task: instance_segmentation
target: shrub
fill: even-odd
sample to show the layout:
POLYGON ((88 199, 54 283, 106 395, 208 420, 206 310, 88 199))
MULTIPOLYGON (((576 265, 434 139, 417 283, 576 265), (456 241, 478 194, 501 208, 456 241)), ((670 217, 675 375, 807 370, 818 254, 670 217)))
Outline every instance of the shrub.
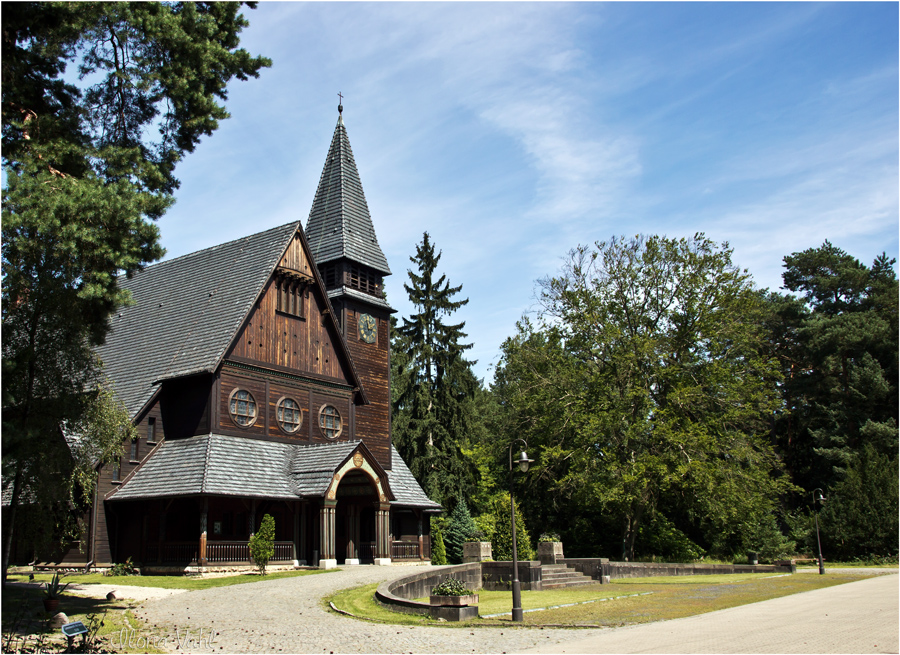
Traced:
POLYGON ((271 515, 267 514, 262 519, 260 527, 258 531, 250 537, 249 544, 251 557, 262 575, 266 575, 266 568, 269 561, 274 555, 275 527, 275 520, 271 515))
POLYGON ((126 561, 114 564, 104 575, 109 576, 136 576, 140 575, 140 571, 135 567, 130 556, 126 561))
POLYGON ((431 533, 432 541, 431 563, 434 565, 447 565, 447 559, 445 546, 440 527, 437 525, 432 525, 431 533))
POLYGON ((431 595, 438 596, 461 596, 468 595, 472 592, 467 589, 463 581, 453 577, 448 577, 432 588, 431 595))
MULTIPOLYGON (((496 497, 493 505, 494 513, 494 530, 491 541, 493 558, 498 561, 512 561, 511 508, 509 494, 505 493, 496 497)), ((517 556, 520 561, 528 561, 533 560, 535 555, 527 529, 525 517, 520 511, 516 513, 516 528, 517 556)))
POLYGON ((554 532, 549 533, 542 533, 538 539, 539 543, 548 543, 559 542, 560 538, 558 534, 554 532))
POLYGON ((648 557, 653 556, 661 561, 676 562, 690 562, 696 560, 705 555, 705 550, 692 541, 661 513, 657 512, 651 519, 639 527, 639 547, 642 557, 648 557))

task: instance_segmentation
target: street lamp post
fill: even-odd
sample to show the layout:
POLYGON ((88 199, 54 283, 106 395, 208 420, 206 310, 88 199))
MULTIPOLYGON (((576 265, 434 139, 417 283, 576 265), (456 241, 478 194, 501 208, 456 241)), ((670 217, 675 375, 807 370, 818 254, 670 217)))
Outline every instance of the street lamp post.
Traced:
POLYGON ((821 488, 817 488, 813 490, 813 498, 816 530, 817 538, 819 574, 821 575, 825 574, 824 563, 819 532, 817 503, 822 504, 827 499, 823 496, 821 488), (816 492, 818 492, 818 496, 816 496, 816 492))
POLYGON ((528 458, 524 448, 519 455, 515 463, 513 461, 513 446, 520 441, 527 449, 527 442, 523 439, 518 439, 509 445, 509 469, 511 512, 512 546, 513 569, 512 596, 513 603, 512 612, 512 621, 521 623, 524 619, 521 604, 521 592, 518 568, 515 514, 515 503, 513 491, 513 478, 514 464, 518 466, 522 472, 526 472, 533 460, 528 458))

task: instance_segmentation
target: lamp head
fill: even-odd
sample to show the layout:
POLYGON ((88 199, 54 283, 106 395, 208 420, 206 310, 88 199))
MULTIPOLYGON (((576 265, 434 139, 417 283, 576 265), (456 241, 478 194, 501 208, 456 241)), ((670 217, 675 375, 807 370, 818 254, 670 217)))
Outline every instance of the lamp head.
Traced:
POLYGON ((826 496, 825 498, 821 491, 818 491, 817 494, 816 499, 820 504, 824 504, 825 500, 826 502, 826 496))
POLYGON ((533 459, 529 459, 525 451, 521 451, 520 455, 515 462, 515 464, 518 464, 519 468, 522 472, 526 472, 529 468, 530 463, 534 461, 533 459))

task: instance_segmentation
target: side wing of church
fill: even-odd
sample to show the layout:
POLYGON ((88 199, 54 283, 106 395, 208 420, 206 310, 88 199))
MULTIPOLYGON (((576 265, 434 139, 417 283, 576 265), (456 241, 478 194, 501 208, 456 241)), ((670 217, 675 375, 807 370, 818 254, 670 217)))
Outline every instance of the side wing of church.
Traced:
POLYGON ((144 567, 249 563, 248 540, 266 513, 276 518, 275 563, 305 563, 327 567, 345 563, 430 560, 428 514, 442 509, 425 495, 390 442, 390 314, 394 311, 383 298, 383 277, 391 273, 376 237, 343 121, 339 118, 305 231, 298 221, 151 266, 122 283, 136 302, 116 313, 107 343, 99 350, 107 375, 138 429, 139 439, 126 444, 121 463, 101 469, 82 556, 66 555, 102 566, 130 558, 144 567))

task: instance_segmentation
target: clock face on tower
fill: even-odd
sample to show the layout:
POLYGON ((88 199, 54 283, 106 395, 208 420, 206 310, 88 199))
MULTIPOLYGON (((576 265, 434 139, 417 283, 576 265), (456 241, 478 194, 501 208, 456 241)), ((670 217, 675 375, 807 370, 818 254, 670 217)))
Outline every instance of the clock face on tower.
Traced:
POLYGON ((359 318, 358 327, 358 331, 359 339, 367 343, 373 343, 376 341, 377 329, 375 318, 368 314, 361 314, 359 318))

